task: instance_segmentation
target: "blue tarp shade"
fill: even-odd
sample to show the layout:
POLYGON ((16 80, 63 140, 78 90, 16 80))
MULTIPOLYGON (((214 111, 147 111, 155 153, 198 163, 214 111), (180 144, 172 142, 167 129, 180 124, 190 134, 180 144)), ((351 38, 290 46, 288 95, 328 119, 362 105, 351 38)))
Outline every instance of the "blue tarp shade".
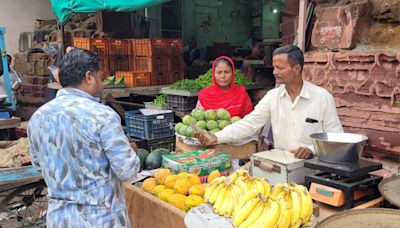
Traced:
POLYGON ((87 13, 100 11, 104 10, 108 10, 118 12, 127 12, 145 8, 151 6, 161 4, 170 0, 51 0, 52 6, 52 10, 58 19, 60 23, 65 24, 69 19, 74 12, 79 13, 87 13))

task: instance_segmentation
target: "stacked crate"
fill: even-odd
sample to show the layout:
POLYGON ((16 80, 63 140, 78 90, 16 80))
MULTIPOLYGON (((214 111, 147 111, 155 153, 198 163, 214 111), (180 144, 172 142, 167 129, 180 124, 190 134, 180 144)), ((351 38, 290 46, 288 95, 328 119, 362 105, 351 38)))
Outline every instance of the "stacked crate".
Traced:
POLYGON ((168 54, 167 50, 166 39, 137 39, 131 40, 132 44, 133 56, 133 68, 135 72, 146 72, 151 73, 151 85, 163 85, 168 84, 168 78, 167 74, 168 68, 168 63, 167 58, 168 54))
POLYGON ((125 111, 125 124, 128 137, 129 136, 136 140, 136 141, 145 142, 146 148, 150 150, 153 150, 157 148, 166 148, 173 151, 175 146, 175 140, 173 124, 174 120, 174 114, 170 111, 162 111, 154 113, 150 115, 144 115, 138 110, 131 111, 125 111))
POLYGON ((184 71, 183 50, 183 43, 181 39, 171 39, 167 41, 168 61, 168 84, 171 84, 184 78, 184 71))
POLYGON ((53 65, 56 57, 57 56, 45 53, 34 53, 28 54, 24 52, 21 52, 14 55, 14 68, 18 74, 22 77, 21 87, 16 91, 15 96, 19 105, 17 109, 18 115, 24 119, 29 119, 33 113, 35 111, 42 105, 45 103, 45 92, 46 90, 50 72, 48 68, 49 66, 53 65))
POLYGON ((90 50, 99 54, 102 61, 102 67, 105 77, 113 73, 117 78, 124 77, 127 87, 158 85, 167 85, 183 79, 184 66, 183 59, 183 44, 181 39, 164 39, 160 38, 144 39, 100 39, 84 38, 76 37, 73 42, 75 47, 90 50))
POLYGON ((110 74, 109 59, 109 40, 105 39, 84 38, 82 37, 74 37, 73 41, 73 45, 74 47, 89 50, 99 55, 101 63, 100 63, 102 71, 104 76, 109 76, 110 74))
POLYGON ((117 71, 129 71, 133 70, 130 65, 131 64, 132 52, 131 43, 129 40, 123 39, 110 39, 109 42, 109 65, 111 74, 112 74, 117 71))

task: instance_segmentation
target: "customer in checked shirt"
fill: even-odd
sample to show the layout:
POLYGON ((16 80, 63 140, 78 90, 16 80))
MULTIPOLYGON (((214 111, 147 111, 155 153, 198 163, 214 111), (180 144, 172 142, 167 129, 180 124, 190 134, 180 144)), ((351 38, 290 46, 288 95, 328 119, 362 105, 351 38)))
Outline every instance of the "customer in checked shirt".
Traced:
POLYGON ((131 148, 128 140, 121 126, 119 116, 110 108, 99 103, 103 88, 102 72, 100 68, 100 60, 98 56, 88 51, 80 49, 74 49, 63 57, 59 64, 60 74, 60 81, 63 89, 59 90, 55 99, 44 105, 35 112, 29 122, 28 133, 32 163, 36 166, 40 167, 45 181, 48 187, 47 227, 61 227, 65 228, 90 227, 100 228, 105 227, 130 227, 125 201, 125 194, 122 181, 130 181, 135 177, 139 169, 140 163, 136 153, 131 148))
POLYGON ((302 79, 302 73, 304 62, 303 52, 297 47, 293 45, 288 45, 276 49, 273 53, 273 65, 274 69, 273 73, 276 79, 276 83, 281 85, 279 87, 271 90, 263 97, 253 111, 241 120, 224 128, 222 131, 212 134, 197 131, 195 135, 203 145, 209 145, 221 143, 230 143, 253 134, 267 123, 271 123, 275 148, 289 151, 293 153, 295 157, 305 159, 313 158, 314 150, 311 139, 309 135, 315 133, 330 132, 344 132, 337 114, 333 96, 326 90, 302 79))

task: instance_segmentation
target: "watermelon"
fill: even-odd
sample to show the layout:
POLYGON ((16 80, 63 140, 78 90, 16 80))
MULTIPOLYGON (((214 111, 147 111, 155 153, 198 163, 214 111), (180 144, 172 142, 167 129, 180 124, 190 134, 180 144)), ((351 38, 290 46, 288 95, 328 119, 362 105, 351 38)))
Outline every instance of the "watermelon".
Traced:
POLYGON ((161 155, 159 151, 152 151, 147 157, 145 163, 145 165, 146 169, 150 170, 160 168, 162 163, 162 159, 161 155))
POLYGON ((170 154, 170 151, 168 149, 164 148, 159 148, 154 150, 151 152, 156 151, 157 151, 162 155, 170 154))
POLYGON ((168 149, 164 148, 159 148, 152 151, 151 152, 147 157, 145 163, 145 165, 146 169, 150 170, 160 168, 162 164, 162 155, 170 154, 170 152, 168 149))
POLYGON ((139 148, 137 152, 137 154, 140 160, 140 171, 144 169, 145 167, 145 163, 146 159, 149 154, 149 153, 146 149, 140 148, 139 148))

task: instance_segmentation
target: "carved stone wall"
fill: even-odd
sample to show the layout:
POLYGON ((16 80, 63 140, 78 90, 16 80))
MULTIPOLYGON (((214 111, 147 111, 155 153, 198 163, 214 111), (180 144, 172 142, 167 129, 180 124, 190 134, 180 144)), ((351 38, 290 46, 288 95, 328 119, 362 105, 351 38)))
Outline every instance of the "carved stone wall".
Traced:
POLYGON ((349 132, 364 133, 370 138, 363 155, 367 157, 389 157, 399 160, 400 156, 400 52, 393 54, 381 52, 370 52, 348 51, 333 52, 325 51, 314 51, 305 54, 304 79, 327 89, 335 98, 338 113, 345 130, 349 132))

